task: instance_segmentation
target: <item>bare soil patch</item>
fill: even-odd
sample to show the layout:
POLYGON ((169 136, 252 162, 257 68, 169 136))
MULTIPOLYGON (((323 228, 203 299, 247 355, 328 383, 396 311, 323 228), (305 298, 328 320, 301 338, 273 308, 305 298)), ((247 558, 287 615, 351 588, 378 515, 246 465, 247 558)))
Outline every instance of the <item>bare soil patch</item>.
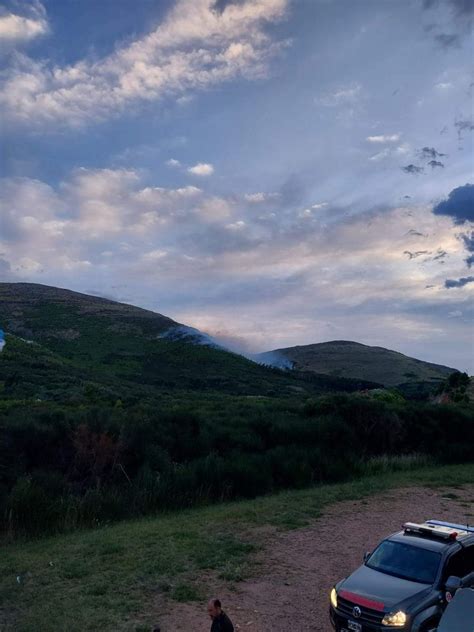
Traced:
MULTIPOLYGON (((457 522, 474 522, 474 485, 467 485, 460 488, 406 488, 391 490, 361 500, 339 502, 329 507, 310 526, 287 532, 279 532, 275 529, 255 530, 255 540, 264 546, 255 557, 255 570, 252 577, 233 586, 226 586, 224 582, 206 573, 202 578, 203 588, 209 588, 209 596, 218 596, 237 629, 252 632, 330 632, 331 628, 328 615, 328 596, 332 585, 360 565, 365 552, 374 548, 382 538, 395 531, 407 520, 418 522, 432 518, 457 522)), ((192 603, 182 604, 160 601, 156 603, 156 623, 160 625, 162 632, 208 632, 210 626, 205 603, 192 603)))

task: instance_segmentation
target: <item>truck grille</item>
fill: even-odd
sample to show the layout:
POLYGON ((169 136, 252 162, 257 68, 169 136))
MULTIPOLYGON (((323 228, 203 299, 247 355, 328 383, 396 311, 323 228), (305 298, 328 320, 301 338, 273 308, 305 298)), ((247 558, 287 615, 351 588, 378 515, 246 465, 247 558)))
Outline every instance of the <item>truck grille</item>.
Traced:
POLYGON ((382 612, 359 605, 339 596, 338 594, 337 602, 338 600, 337 609, 346 617, 357 620, 359 622, 364 623, 380 624, 384 616, 384 612, 382 612), (355 619, 352 613, 354 606, 359 606, 362 614, 358 619, 355 619))

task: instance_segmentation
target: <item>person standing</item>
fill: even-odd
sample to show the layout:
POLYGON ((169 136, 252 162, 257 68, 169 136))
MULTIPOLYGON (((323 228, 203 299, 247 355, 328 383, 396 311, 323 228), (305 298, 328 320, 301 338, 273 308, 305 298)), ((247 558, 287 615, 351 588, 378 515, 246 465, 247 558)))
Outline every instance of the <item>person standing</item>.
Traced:
POLYGON ((234 632, 234 627, 230 619, 222 609, 221 603, 219 599, 213 597, 208 603, 207 611, 209 615, 212 620, 211 631, 209 632, 234 632))

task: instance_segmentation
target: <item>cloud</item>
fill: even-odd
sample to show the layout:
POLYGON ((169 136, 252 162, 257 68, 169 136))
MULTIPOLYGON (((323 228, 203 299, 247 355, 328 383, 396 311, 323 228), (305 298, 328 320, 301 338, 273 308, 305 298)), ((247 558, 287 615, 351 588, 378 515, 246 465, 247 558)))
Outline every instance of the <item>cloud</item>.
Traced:
POLYGON ((440 215, 445 215, 450 216, 454 220, 455 224, 462 224, 468 221, 474 221, 474 184, 468 184, 455 188, 449 194, 447 199, 438 203, 433 209, 433 213, 440 215))
POLYGON ((473 231, 469 234, 463 234, 461 237, 464 243, 466 249, 470 252, 474 252, 474 231, 473 231))
POLYGON ((428 162, 428 166, 432 167, 432 169, 437 167, 444 168, 444 164, 442 162, 434 160, 430 160, 432 161, 428 162))
POLYGON ((423 168, 417 166, 413 164, 410 164, 401 168, 403 171, 409 174, 415 174, 415 175, 419 174, 423 172, 423 168))
POLYGON ((460 48, 460 36, 455 33, 446 34, 448 33, 441 33, 436 35, 435 35, 434 39, 441 47, 445 49, 454 48, 460 48))
POLYGON ((282 19, 287 11, 288 0, 252 0, 229 4, 220 12, 215 10, 213 0, 179 0, 160 25, 148 34, 96 61, 84 59, 68 66, 54 66, 45 61, 36 62, 26 57, 18 57, 8 73, 3 76, 1 84, 2 94, 0 101, 4 117, 34 126, 57 125, 77 126, 106 119, 132 110, 138 106, 168 98, 176 99, 192 91, 199 91, 240 76, 249 79, 257 79, 266 76, 269 62, 281 49, 284 43, 273 41, 265 31, 266 25, 282 19))
POLYGON ((400 136, 399 134, 394 134, 390 135, 383 135, 369 136, 365 139, 371 143, 381 143, 396 142, 399 140, 400 136))
MULTIPOLYGON (((445 280, 465 277, 465 244, 450 217, 435 216, 428 207, 412 206, 408 216, 406 207, 371 211, 352 216, 328 206, 301 217, 302 204, 276 199, 273 213, 256 212, 256 206, 237 197, 234 192, 217 196, 191 185, 174 188, 164 187, 138 171, 127 169, 75 169, 54 188, 40 181, 26 178, 5 179, 0 183, 1 209, 8 209, 0 236, 0 257, 10 264, 10 274, 17 280, 46 283, 83 291, 92 287, 99 293, 111 294, 117 285, 126 285, 127 301, 170 315, 177 320, 212 332, 224 326, 263 348, 348 336, 382 344, 389 338, 395 347, 403 340, 424 345, 446 327, 446 312, 460 309, 467 314, 462 291, 443 291, 445 280), (441 251, 450 252, 443 267, 433 260, 441 251), (404 250, 414 253, 427 252, 410 260, 404 250)), ((307 195, 297 188, 297 197, 307 195)))
POLYGON ((445 282, 445 288, 449 289, 454 288, 460 288, 465 286, 466 285, 474 282, 474 276, 470 276, 468 277, 464 277, 456 280, 454 279, 447 279, 445 282))
POLYGON ((433 258, 432 256, 432 261, 440 261, 446 257, 448 253, 444 250, 440 249, 438 249, 437 253, 433 258))
MULTIPOLYGON (((474 3, 470 0, 446 0, 446 4, 448 4, 454 11, 457 16, 468 16, 474 14, 474 3)), ((440 0, 423 0, 423 8, 426 10, 432 9, 440 4, 440 0)))
POLYGON ((187 169, 188 172, 194 175, 203 176, 208 176, 214 174, 214 168, 212 164, 206 163, 197 163, 197 164, 187 169))
POLYGON ((463 37, 467 36, 471 39, 471 32, 472 18, 474 14, 474 3, 470 0, 423 0, 423 9, 430 10, 438 7, 442 9, 447 6, 451 11, 447 12, 443 10, 440 11, 435 22, 425 27, 425 31, 434 31, 434 41, 441 49, 448 50, 461 47, 463 37), (451 24, 449 33, 444 31, 449 21, 451 24))
MULTIPOLYGON (((474 230, 470 233, 459 235, 464 244, 466 250, 471 253, 474 253, 474 230)), ((470 254, 465 260, 468 267, 471 268, 474 263, 474 254, 470 254)))
POLYGON ((454 126, 456 128, 459 140, 462 140, 464 132, 469 132, 474 130, 474 122, 470 119, 461 119, 455 121, 454 126))
POLYGON ((265 201, 266 197, 266 195, 262 192, 256 192, 258 193, 246 194, 244 196, 245 200, 252 203, 259 203, 265 201))
POLYGON ((165 164, 170 167, 174 168, 178 168, 181 166, 181 162, 179 160, 175 159, 168 159, 165 164))
POLYGON ((244 194, 244 199, 252 204, 258 204, 264 202, 278 199, 279 195, 278 193, 271 193, 257 192, 255 193, 248 193, 244 194))
POLYGON ((434 147, 423 147, 419 152, 421 158, 424 159, 435 159, 438 157, 444 157, 447 155, 446 154, 438 152, 434 147))
POLYGON ((429 254, 429 251, 425 250, 413 252, 405 250, 403 254, 405 254, 408 256, 409 260, 415 259, 423 255, 428 254, 429 254))
POLYGON ((406 155, 410 150, 410 144, 405 143, 397 147, 389 146, 381 151, 369 157, 369 160, 376 162, 380 161, 387 158, 395 158, 406 155))
POLYGON ((327 107, 337 107, 343 105, 352 104, 358 101, 362 94, 362 86, 358 83, 353 83, 348 85, 339 87, 332 91, 315 98, 315 103, 327 107))
POLYGON ((49 33, 49 25, 46 16, 46 12, 43 6, 38 2, 32 2, 29 7, 24 7, 28 12, 28 16, 11 13, 5 13, 0 16, 0 45, 24 43, 49 33))

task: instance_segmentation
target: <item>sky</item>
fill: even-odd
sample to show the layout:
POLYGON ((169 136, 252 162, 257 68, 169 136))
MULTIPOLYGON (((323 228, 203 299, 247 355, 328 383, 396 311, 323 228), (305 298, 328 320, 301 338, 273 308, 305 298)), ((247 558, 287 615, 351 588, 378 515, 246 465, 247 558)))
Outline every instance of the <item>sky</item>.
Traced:
POLYGON ((472 24, 474 0, 42 0, 10 0, 0 5, 0 281, 44 283, 146 307, 218 337, 232 347, 252 352, 340 339, 391 348, 412 356, 474 373, 474 225, 472 24))

